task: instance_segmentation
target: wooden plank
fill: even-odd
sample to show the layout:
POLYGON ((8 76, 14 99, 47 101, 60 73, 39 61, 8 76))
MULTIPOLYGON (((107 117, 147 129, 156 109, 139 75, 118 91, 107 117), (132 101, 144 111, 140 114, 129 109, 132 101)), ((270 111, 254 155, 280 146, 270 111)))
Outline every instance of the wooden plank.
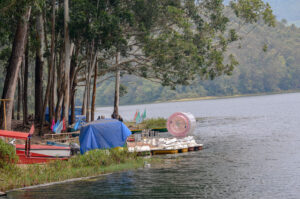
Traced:
POLYGON ((72 133, 67 133, 53 134, 44 134, 44 137, 50 136, 54 137, 52 136, 58 136, 67 135, 80 134, 80 132, 70 132, 72 133))

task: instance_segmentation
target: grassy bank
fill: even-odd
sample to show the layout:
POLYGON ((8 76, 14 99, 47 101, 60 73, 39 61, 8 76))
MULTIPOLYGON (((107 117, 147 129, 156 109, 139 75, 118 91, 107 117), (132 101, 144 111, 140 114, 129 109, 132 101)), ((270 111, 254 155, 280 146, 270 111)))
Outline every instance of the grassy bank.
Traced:
MULTIPOLYGON (((135 153, 129 153, 126 149, 122 150, 117 150, 113 149, 111 150, 97 150, 91 151, 83 155, 78 155, 71 158, 67 161, 55 161, 48 164, 24 165, 7 164, 7 165, 0 167, 0 191, 5 191, 17 188, 60 181, 75 178, 93 176, 112 172, 128 170, 143 167, 145 159, 137 156, 135 153)), ((147 162, 152 161, 148 159, 147 162)))
POLYGON ((136 123, 134 122, 125 122, 126 126, 127 126, 131 129, 145 129, 162 128, 166 128, 166 124, 167 120, 164 118, 150 118, 152 119, 147 119, 142 121, 141 123, 136 125, 136 123))

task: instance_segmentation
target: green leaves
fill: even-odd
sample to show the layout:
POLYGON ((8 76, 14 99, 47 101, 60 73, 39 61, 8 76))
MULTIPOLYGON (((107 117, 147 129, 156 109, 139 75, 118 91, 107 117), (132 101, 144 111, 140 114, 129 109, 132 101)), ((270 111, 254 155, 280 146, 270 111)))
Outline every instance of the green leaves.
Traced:
POLYGON ((261 0, 234 0, 230 2, 231 9, 232 8, 233 9, 237 17, 238 17, 245 20, 245 22, 250 23, 254 23, 261 19, 270 26, 274 26, 275 24, 275 17, 272 12, 270 5, 268 3, 266 4, 261 0))
MULTIPOLYGON (((239 37, 234 29, 228 30, 229 19, 224 13, 225 8, 222 0, 188 0, 184 1, 176 0, 123 0, 125 1, 117 0, 105 1, 95 0, 73 0, 71 6, 71 17, 70 30, 73 41, 79 40, 82 43, 90 43, 93 41, 98 50, 102 52, 103 57, 107 66, 111 65, 111 59, 116 52, 121 52, 122 59, 127 64, 120 64, 119 68, 124 72, 137 75, 146 78, 159 80, 164 85, 168 85, 174 88, 176 84, 188 84, 197 76, 207 77, 212 79, 223 74, 231 74, 237 62, 233 60, 233 57, 226 57, 225 53, 230 43, 237 41, 239 37)), ((249 23, 257 22, 261 18, 270 23, 272 22, 272 12, 269 6, 264 4, 261 0, 236 0, 231 3, 231 7, 239 17, 249 23)), ((111 69, 114 71, 115 67, 111 69)))
POLYGON ((16 155, 16 151, 14 146, 6 143, 1 139, 0 140, 0 169, 4 169, 8 167, 10 167, 18 162, 18 156, 16 155))

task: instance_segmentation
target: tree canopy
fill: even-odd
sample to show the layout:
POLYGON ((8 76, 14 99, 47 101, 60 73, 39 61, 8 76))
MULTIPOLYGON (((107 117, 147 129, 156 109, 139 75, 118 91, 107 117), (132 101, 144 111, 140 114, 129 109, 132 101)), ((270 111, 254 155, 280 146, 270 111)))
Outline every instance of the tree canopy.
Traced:
MULTIPOLYGON (((159 84, 152 81, 146 80, 132 76, 124 76, 121 80, 127 92, 121 99, 121 104, 128 104, 149 103, 157 101, 162 101, 186 98, 193 98, 209 96, 225 96, 240 95, 281 92, 299 91, 300 87, 300 72, 299 47, 300 29, 292 25, 290 26, 281 22, 277 22, 276 27, 269 27, 263 24, 259 24, 254 28, 250 25, 245 26, 239 35, 244 39, 239 41, 234 45, 237 47, 227 50, 236 56, 239 63, 230 76, 226 75, 217 77, 213 80, 205 80, 200 78, 196 78, 191 85, 183 86, 176 86, 176 90, 173 90, 169 87, 163 87, 159 84), (266 47, 266 51, 262 50, 266 47)), ((111 98, 111 86, 114 82, 110 80, 99 84, 98 91, 97 102, 98 106, 108 105, 112 105, 109 99, 111 98)), ((76 103, 80 103, 79 97, 76 103)))
MULTIPOLYGON (((22 98, 20 93, 30 90, 27 85, 29 74, 22 75, 22 71, 27 71, 31 67, 35 67, 34 79, 35 95, 35 121, 43 124, 43 116, 47 106, 49 107, 50 117, 59 121, 61 109, 67 122, 69 106, 74 117, 76 91, 79 86, 84 86, 85 90, 83 94, 83 112, 89 120, 91 97, 92 77, 106 77, 116 72, 133 75, 156 81, 165 86, 190 85, 196 78, 212 79, 225 74, 230 75, 238 63, 234 55, 227 50, 240 39, 238 32, 239 27, 231 26, 232 21, 227 15, 228 10, 232 10, 243 24, 265 23, 270 26, 274 26, 275 20, 269 5, 260 0, 232 0, 229 7, 225 7, 222 0, 111 0, 104 1, 98 0, 37 0, 25 1, 5 0, 0 3, 1 66, 2 70, 7 72, 5 79, 6 85, 3 90, 3 96, 14 96, 17 85, 20 90, 18 100, 22 98), (17 47, 19 51, 13 51, 17 47)), ((13 98, 8 104, 8 114, 13 111, 13 98)), ((27 102, 23 100, 23 106, 27 106, 27 102)), ((24 100, 29 97, 23 95, 24 100)))

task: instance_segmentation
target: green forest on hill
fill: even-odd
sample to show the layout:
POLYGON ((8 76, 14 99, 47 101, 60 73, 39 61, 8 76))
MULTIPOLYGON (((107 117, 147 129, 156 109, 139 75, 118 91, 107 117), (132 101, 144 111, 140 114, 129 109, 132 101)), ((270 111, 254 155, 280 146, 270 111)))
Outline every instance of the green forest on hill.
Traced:
MULTIPOLYGON (((234 70, 232 76, 220 76, 213 80, 198 79, 194 81, 188 86, 177 86, 175 91, 168 87, 164 87, 157 83, 133 76, 126 75, 121 78, 121 83, 127 92, 121 97, 121 104, 149 103, 157 101, 164 101, 184 98, 188 98, 208 96, 227 96, 241 94, 254 94, 276 92, 283 92, 291 90, 300 90, 300 56, 296 56, 300 54, 300 29, 293 25, 289 26, 284 20, 277 23, 276 27, 270 27, 261 23, 257 25, 246 25, 241 29, 240 33, 242 40, 234 45, 229 51, 237 57, 239 64, 234 70)), ((97 92, 97 105, 112 105, 114 94, 114 78, 110 79, 99 84, 97 92)), ((80 104, 80 98, 77 98, 77 104, 80 104)))

